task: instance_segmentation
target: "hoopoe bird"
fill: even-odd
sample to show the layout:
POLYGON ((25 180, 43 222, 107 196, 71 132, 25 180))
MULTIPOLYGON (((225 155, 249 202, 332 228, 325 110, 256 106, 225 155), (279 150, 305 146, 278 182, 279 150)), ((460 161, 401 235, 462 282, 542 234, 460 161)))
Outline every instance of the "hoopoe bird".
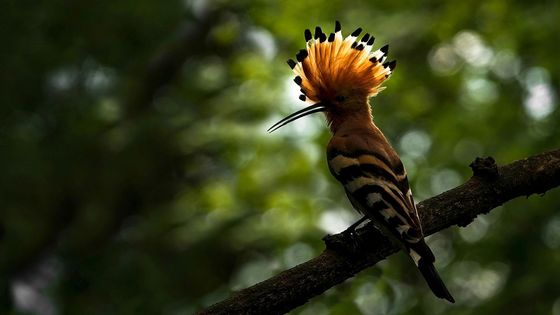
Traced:
POLYGON ((375 38, 367 33, 358 41, 362 29, 358 28, 347 37, 343 37, 340 23, 336 20, 334 32, 327 36, 320 27, 316 27, 314 34, 307 28, 304 33, 307 48, 297 52, 296 61, 291 59, 287 61, 296 76, 294 80, 301 88, 300 99, 311 105, 290 115, 270 127, 268 131, 271 132, 295 120, 313 113, 321 112, 325 113, 332 137, 327 147, 328 166, 333 176, 342 184, 353 207, 364 216, 359 222, 370 220, 385 235, 398 241, 410 256, 433 292, 438 297, 454 303, 454 300, 434 267, 435 257, 425 242, 421 224, 408 181, 405 169, 398 155, 381 131, 373 122, 369 98, 376 95, 385 88, 380 86, 389 78, 396 66, 396 61, 387 62, 388 44, 372 52, 375 38))

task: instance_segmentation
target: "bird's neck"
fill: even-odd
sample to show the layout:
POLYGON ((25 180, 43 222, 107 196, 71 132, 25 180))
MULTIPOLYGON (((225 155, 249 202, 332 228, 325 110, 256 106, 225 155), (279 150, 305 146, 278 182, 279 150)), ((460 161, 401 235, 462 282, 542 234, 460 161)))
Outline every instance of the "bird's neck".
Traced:
POLYGON ((343 132, 348 132, 356 130, 376 128, 373 122, 372 117, 371 108, 367 102, 347 109, 346 108, 338 109, 327 113, 327 118, 331 132, 335 134, 343 132))

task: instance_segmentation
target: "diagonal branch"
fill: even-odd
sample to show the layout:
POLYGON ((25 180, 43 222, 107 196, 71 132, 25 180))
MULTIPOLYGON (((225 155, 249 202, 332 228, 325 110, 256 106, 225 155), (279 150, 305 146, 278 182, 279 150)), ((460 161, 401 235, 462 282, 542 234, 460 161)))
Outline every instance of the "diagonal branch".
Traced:
MULTIPOLYGON (((282 314, 304 304, 311 298, 320 294, 391 255, 399 250, 398 246, 392 243, 376 230, 367 226, 358 230, 361 247, 359 251, 351 251, 352 243, 339 234, 327 238, 327 248, 317 257, 283 272, 269 279, 233 294, 231 297, 203 310, 198 314, 282 314)), ((453 189, 419 203, 418 208, 426 235, 430 235, 453 225, 465 226, 471 223, 477 215, 487 213, 494 208, 516 197, 543 193, 560 185, 560 150, 554 150, 498 167, 492 158, 477 158, 471 165, 474 175, 465 183, 453 189)))

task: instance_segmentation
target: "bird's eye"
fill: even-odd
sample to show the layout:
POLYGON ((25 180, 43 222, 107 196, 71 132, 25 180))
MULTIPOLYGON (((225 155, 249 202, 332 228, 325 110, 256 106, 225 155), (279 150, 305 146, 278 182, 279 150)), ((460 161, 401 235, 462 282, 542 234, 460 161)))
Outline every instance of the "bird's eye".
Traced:
POLYGON ((341 102, 345 100, 345 97, 340 95, 338 96, 336 96, 335 99, 336 101, 341 102))

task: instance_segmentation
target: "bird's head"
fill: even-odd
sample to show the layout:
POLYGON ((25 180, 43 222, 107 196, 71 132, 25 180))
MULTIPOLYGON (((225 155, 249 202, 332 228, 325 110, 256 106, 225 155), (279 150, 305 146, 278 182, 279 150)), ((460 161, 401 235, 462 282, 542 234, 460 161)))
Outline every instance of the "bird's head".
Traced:
POLYGON ((386 62, 388 50, 388 44, 375 51, 371 51, 375 38, 367 33, 358 41, 362 29, 359 28, 343 39, 340 22, 336 21, 334 33, 327 36, 320 27, 316 27, 314 36, 309 29, 305 30, 306 49, 300 50, 296 56, 296 61, 289 59, 288 63, 295 74, 294 82, 300 86, 300 99, 311 105, 286 117, 272 126, 268 131, 271 132, 297 119, 316 112, 325 112, 330 123, 332 118, 361 109, 367 105, 368 98, 375 95, 385 88, 380 85, 389 78, 396 65, 396 61, 386 62))

